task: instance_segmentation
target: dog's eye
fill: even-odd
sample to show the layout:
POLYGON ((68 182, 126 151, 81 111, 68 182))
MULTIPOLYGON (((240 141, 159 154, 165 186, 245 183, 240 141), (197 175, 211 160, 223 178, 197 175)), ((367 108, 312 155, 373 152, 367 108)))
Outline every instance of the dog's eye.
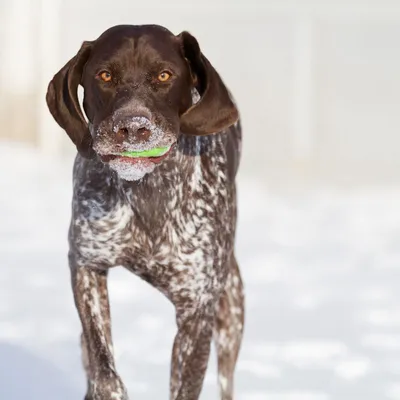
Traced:
POLYGON ((161 72, 158 76, 158 80, 161 82, 165 82, 170 79, 171 75, 169 72, 165 71, 161 72))
POLYGON ((104 81, 104 82, 108 82, 111 81, 112 77, 111 73, 107 71, 104 71, 99 74, 100 79, 104 81))

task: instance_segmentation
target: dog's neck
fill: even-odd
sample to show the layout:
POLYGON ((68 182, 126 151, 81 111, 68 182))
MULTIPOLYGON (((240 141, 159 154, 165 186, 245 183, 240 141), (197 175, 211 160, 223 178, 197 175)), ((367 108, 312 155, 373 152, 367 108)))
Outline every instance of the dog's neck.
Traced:
POLYGON ((172 218, 176 210, 186 210, 194 200, 196 194, 204 185, 205 174, 214 174, 210 169, 210 153, 220 140, 215 137, 190 137, 182 136, 179 140, 176 147, 169 157, 155 168, 153 172, 144 176, 140 181, 126 181, 119 178, 115 172, 109 169, 108 171, 118 188, 119 201, 125 204, 129 204, 135 214, 140 216, 147 223, 143 227, 149 236, 165 225, 166 221, 172 218))

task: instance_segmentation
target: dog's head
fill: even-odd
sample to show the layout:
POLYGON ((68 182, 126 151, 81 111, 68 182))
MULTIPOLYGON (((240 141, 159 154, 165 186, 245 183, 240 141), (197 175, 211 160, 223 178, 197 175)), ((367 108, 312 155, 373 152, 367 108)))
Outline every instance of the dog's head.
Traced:
POLYGON ((206 135, 220 132, 237 121, 238 113, 223 82, 211 64, 201 52, 196 39, 185 31, 176 36, 161 26, 149 25, 145 26, 116 26, 103 33, 97 40, 84 43, 78 52, 54 77, 49 85, 46 100, 51 113, 57 122, 67 133, 76 146, 80 154, 88 158, 99 156, 124 178, 134 180, 153 170, 155 165, 167 157, 181 133, 192 135, 206 135), (83 105, 89 124, 85 119, 79 104, 77 91, 80 84, 84 89, 83 105), (194 103, 192 95, 195 90, 201 97, 194 103))

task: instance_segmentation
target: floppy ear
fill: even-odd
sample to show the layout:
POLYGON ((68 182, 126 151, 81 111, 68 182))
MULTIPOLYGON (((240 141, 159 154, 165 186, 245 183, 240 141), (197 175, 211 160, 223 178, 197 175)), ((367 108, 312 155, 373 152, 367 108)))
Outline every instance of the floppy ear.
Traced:
POLYGON ((49 84, 46 99, 49 110, 56 121, 67 133, 70 138, 76 146, 79 153, 86 158, 90 158, 94 156, 92 145, 92 139, 89 130, 78 101, 78 87, 81 81, 82 74, 85 64, 89 57, 92 45, 92 42, 84 42, 78 53, 57 73, 49 84))
POLYGON ((197 135, 207 135, 219 132, 224 130, 236 122, 239 117, 237 108, 233 102, 227 89, 217 72, 205 56, 201 52, 197 40, 187 32, 183 31, 178 37, 181 41, 184 54, 190 65, 191 72, 194 76, 196 88, 200 95, 200 100, 186 111, 181 117, 181 131, 186 134, 197 135))

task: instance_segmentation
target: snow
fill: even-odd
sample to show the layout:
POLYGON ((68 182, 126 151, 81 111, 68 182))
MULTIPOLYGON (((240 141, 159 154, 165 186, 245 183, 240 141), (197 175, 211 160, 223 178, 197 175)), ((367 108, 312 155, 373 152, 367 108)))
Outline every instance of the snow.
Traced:
MULTIPOLYGON (((288 194, 269 191, 264 184, 242 176, 239 183, 239 227, 237 241, 237 253, 246 285, 247 301, 246 331, 236 378, 236 400, 379 400, 400 398, 400 352, 400 188, 376 187, 343 191, 326 188, 319 188, 288 194)), ((0 398, 18 400, 82 399, 85 388, 84 372, 81 366, 79 344, 80 326, 71 293, 66 254, 71 192, 71 160, 63 161, 45 158, 26 146, 0 144, 0 255, 1 263, 0 286, 0 398)), ((169 361, 175 329, 173 308, 158 292, 123 269, 111 271, 110 287, 114 340, 117 365, 133 399, 168 398, 169 361)), ((215 356, 213 352, 201 399, 214 400, 218 399, 215 356)))

